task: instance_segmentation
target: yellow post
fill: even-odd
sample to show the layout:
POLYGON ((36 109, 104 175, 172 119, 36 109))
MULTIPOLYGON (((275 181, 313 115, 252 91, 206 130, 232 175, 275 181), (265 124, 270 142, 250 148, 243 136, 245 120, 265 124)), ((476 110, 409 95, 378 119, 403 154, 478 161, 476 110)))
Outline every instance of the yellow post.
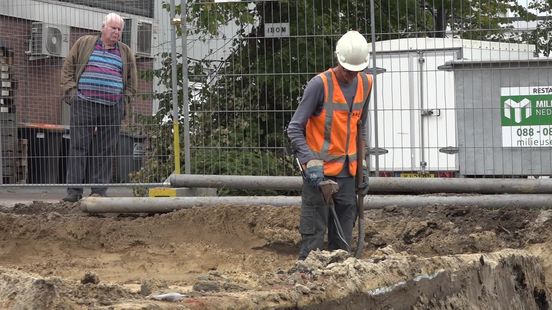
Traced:
POLYGON ((180 154, 179 133, 179 125, 178 121, 174 121, 173 124, 173 139, 174 137, 173 144, 174 158, 175 170, 174 168, 175 174, 180 174, 180 154))

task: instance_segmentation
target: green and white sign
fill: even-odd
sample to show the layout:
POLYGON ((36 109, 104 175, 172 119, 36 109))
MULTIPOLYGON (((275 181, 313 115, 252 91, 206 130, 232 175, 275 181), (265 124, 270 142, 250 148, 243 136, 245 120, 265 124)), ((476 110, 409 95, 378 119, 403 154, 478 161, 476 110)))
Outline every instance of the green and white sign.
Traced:
POLYGON ((501 106, 502 144, 505 147, 552 147, 552 86, 532 86, 528 87, 505 87, 501 88, 501 98, 500 102, 501 106))

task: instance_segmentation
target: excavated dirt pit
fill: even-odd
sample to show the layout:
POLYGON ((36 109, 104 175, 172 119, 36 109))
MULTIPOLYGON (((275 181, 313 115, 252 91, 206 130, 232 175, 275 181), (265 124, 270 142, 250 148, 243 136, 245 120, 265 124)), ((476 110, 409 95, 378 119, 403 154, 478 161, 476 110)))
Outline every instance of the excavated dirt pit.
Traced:
POLYGON ((78 204, 48 204, 37 202, 29 205, 17 205, 12 208, 0 207, 0 309, 270 309, 274 308, 329 309, 550 309, 552 278, 552 211, 544 209, 513 208, 485 209, 470 207, 429 206, 417 208, 390 207, 366 211, 366 251, 361 259, 349 258, 345 252, 314 251, 304 262, 297 262, 299 207, 242 206, 197 207, 159 215, 90 215, 82 212, 78 204))

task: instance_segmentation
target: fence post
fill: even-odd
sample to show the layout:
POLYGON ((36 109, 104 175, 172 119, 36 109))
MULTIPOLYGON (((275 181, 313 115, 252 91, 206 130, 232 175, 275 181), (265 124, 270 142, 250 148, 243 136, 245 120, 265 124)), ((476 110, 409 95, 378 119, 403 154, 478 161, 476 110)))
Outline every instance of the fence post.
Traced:
POLYGON ((179 133, 178 93, 177 75, 176 36, 176 30, 177 24, 175 18, 175 1, 171 0, 170 14, 171 16, 171 52, 172 68, 171 72, 172 82, 172 86, 173 130, 173 141, 174 163, 175 167, 174 172, 176 174, 180 174, 180 156, 179 133))
MULTIPOLYGON (((374 0, 370 0, 370 8, 371 30, 372 59, 373 67, 373 81, 372 94, 374 109, 374 148, 379 148, 378 131, 378 113, 377 80, 377 72, 376 49, 376 36, 375 9, 374 0)), ((379 172, 379 155, 375 155, 375 175, 378 176, 379 172)), ((366 126, 367 130, 369 130, 369 126, 366 126)), ((368 133, 366 136, 369 139, 368 133)), ((367 143, 365 144, 368 146, 370 145, 367 143)))
POLYGON ((188 75, 187 52, 187 22, 186 18, 187 10, 187 0, 181 0, 181 21, 182 37, 181 35, 182 42, 181 46, 182 50, 183 72, 183 107, 184 145, 184 152, 185 160, 184 158, 185 174, 191 174, 190 151, 190 136, 189 113, 188 82, 189 84, 188 75))

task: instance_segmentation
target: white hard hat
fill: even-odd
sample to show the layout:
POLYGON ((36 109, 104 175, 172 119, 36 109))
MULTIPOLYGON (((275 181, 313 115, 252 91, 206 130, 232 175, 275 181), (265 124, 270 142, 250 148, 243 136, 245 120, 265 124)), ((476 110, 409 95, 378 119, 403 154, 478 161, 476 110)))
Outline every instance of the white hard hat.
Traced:
POLYGON ((348 31, 337 42, 335 53, 340 65, 346 69, 352 71, 362 71, 368 66, 369 60, 369 51, 368 44, 363 35, 356 31, 348 31))

